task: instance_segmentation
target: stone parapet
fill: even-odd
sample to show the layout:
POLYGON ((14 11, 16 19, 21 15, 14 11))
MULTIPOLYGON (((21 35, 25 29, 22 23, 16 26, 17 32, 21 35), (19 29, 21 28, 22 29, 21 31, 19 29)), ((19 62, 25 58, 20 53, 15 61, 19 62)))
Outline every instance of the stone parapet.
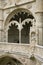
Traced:
POLYGON ((43 54, 42 51, 43 51, 43 46, 36 45, 35 46, 30 44, 17 44, 17 43, 7 43, 7 42, 3 42, 4 43, 0 42, 0 57, 5 55, 5 56, 9 56, 10 55, 12 56, 12 55, 20 60, 23 62, 23 64, 25 65, 25 64, 27 65, 30 64, 31 65, 31 64, 34 65, 36 63, 36 60, 35 59, 37 59, 38 60, 38 64, 35 65, 41 64, 42 63, 41 60, 43 61, 42 59, 43 59, 43 54), (34 60, 30 59, 33 58, 32 55, 34 55, 35 58, 34 58, 34 60), (40 61, 41 63, 39 63, 40 61))

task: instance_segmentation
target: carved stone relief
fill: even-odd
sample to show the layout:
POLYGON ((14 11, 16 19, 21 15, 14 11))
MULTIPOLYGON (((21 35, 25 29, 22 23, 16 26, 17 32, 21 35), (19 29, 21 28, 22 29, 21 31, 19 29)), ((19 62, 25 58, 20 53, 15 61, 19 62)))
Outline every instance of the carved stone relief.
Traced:
POLYGON ((31 43, 36 43, 36 31, 31 31, 30 35, 31 39, 31 43))

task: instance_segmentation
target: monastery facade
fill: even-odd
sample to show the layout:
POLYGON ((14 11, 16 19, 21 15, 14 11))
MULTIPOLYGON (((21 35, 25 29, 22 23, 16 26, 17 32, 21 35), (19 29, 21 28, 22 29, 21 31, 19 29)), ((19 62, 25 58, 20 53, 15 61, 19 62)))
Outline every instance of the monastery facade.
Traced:
POLYGON ((0 0, 0 65, 43 65, 43 0, 0 0))

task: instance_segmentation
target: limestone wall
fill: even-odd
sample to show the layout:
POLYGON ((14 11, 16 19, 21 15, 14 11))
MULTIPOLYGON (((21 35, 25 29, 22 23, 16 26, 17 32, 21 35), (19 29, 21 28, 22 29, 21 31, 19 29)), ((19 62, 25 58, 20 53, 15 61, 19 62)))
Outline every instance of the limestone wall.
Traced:
POLYGON ((8 43, 0 43, 0 57, 7 56, 12 56, 19 59, 20 61, 21 59, 21 62, 25 65, 29 65, 27 64, 32 65, 30 64, 35 65, 33 64, 40 65, 38 64, 42 65, 41 64, 43 61, 43 55, 42 50, 43 52, 43 47, 37 46, 26 44, 20 44, 8 43), (34 57, 32 55, 33 53, 34 57))

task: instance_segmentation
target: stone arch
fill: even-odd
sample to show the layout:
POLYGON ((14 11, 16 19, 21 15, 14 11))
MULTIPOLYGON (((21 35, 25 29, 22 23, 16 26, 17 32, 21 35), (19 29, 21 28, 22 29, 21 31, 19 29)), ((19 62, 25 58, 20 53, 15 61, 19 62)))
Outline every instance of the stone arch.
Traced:
POLYGON ((35 20, 35 18, 31 11, 24 8, 20 8, 13 10, 7 17, 5 21, 4 22, 4 28, 6 28, 6 24, 7 26, 10 20, 13 16, 13 15, 19 11, 20 13, 21 10, 25 12, 29 12, 27 13, 30 14, 34 17, 35 20))
POLYGON ((0 59, 0 65, 25 65, 22 63, 23 62, 18 59, 10 55, 3 55, 5 56, 1 56, 0 59))
MULTIPOLYGON (((31 21, 30 19, 32 19, 32 22, 33 22, 33 19, 35 19, 33 15, 29 10, 23 8, 16 9, 9 14, 4 24, 4 28, 6 33, 6 28, 9 28, 9 25, 11 26, 12 25, 12 22, 11 21, 12 21, 14 15, 16 15, 17 18, 19 17, 19 15, 21 16, 23 14, 25 19, 26 18, 25 16, 27 16, 27 19, 31 21), (28 19, 29 17, 30 19, 28 19), (21 13, 23 13, 21 14, 21 13), (25 13, 25 15, 24 14, 25 13), (17 14, 19 14, 17 15, 17 14), (19 12, 20 12, 20 13, 19 12)), ((16 25, 18 25, 18 28, 20 28, 19 23, 17 21, 14 21, 15 24, 17 22, 17 24, 16 25)), ((22 26, 21 26, 21 29, 22 29, 22 26)), ((23 21, 24 19, 22 20, 23 21)), ((29 23, 29 22, 26 22, 29 23)), ((22 23, 21 23, 22 24, 22 23)), ((8 36, 8 35, 7 35, 8 36)), ((8 37, 7 38, 8 38, 8 37)), ((8 40, 7 40, 8 41, 8 40)), ((21 41, 20 42, 21 42, 21 41)))

